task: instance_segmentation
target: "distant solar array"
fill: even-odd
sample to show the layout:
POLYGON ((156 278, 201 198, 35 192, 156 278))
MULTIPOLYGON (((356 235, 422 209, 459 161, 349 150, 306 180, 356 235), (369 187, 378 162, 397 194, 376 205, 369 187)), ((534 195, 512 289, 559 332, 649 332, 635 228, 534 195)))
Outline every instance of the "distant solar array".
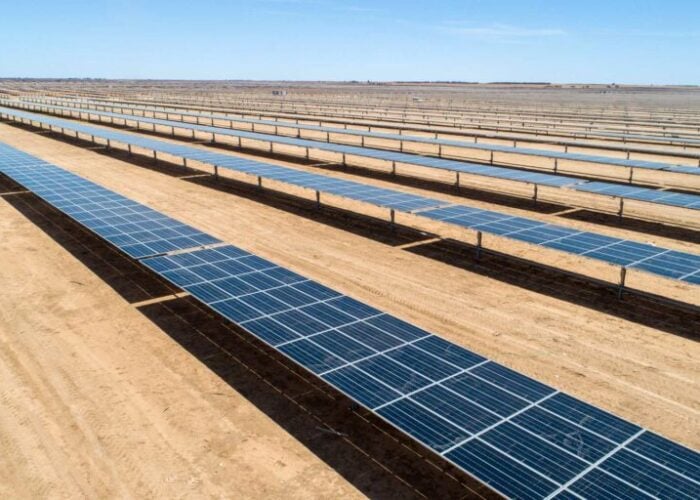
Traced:
MULTIPOLYGON (((572 133, 576 135, 584 135, 584 139, 594 136, 608 137, 616 139, 629 140, 652 141, 662 142, 673 145, 695 145, 700 144, 700 139, 675 135, 657 136, 638 133, 608 132, 601 130, 591 130, 584 132, 571 131, 566 128, 565 133, 572 133)), ((283 127, 283 121, 273 120, 261 120, 245 118, 236 118, 226 115, 218 115, 210 113, 200 113, 189 111, 173 110, 172 114, 184 114, 189 116, 212 117, 222 119, 252 123, 269 124, 271 125, 278 124, 283 127)), ((104 106, 110 105, 126 109, 149 110, 153 109, 147 107, 127 104, 119 102, 110 102, 104 99, 99 101, 88 100, 87 103, 104 106)), ((319 128, 315 126, 311 126, 310 130, 334 130, 330 127, 325 127, 319 128)), ((248 113, 265 114, 265 111, 257 110, 248 113)), ((339 132, 345 130, 343 127, 334 129, 339 132)), ((516 140, 523 140, 527 143, 527 138, 520 138, 519 136, 516 140)), ((497 135, 492 135, 488 137, 496 138, 501 137, 497 135)), ((25 99, 30 102, 34 102, 34 99, 25 99)), ((323 121, 323 117, 314 119, 323 121)), ((310 120, 310 118, 297 118, 302 119, 310 120)), ((166 107, 165 103, 159 106, 166 107)), ((329 119, 333 119, 332 115, 329 119)))
POLYGON ((611 265, 640 270, 670 279, 678 280, 690 284, 700 284, 700 255, 677 251, 644 243, 616 238, 489 210, 485 210, 379 187, 312 173, 157 140, 136 135, 113 131, 56 118, 0 107, 0 113, 36 121, 57 127, 169 154, 250 175, 370 204, 448 224, 604 262, 611 265))
MULTIPOLYGON (((547 135, 550 131, 589 137, 601 131, 608 131, 621 137, 627 137, 630 133, 644 135, 648 130, 626 127, 620 128, 598 121, 594 130, 593 124, 583 123, 548 123, 536 120, 510 119, 499 119, 483 122, 483 116, 478 119, 460 120, 460 116, 452 116, 445 120, 444 110, 437 116, 431 116, 427 115, 410 117, 402 113, 401 118, 397 118, 396 113, 389 114, 385 111, 370 113, 345 109, 333 111, 329 114, 327 107, 322 110, 297 109, 285 110, 280 107, 250 107, 250 103, 246 102, 243 109, 240 103, 223 104, 228 107, 233 105, 237 113, 273 114, 287 118, 310 120, 312 116, 316 120, 336 120, 345 118, 367 120, 372 119, 397 123, 404 125, 459 127, 464 127, 482 130, 508 130, 547 135)), ((155 101, 151 100, 147 104, 190 106, 208 106, 221 105, 221 102, 204 102, 200 100, 169 100, 165 103, 161 100, 155 101)), ((666 130, 666 125, 677 126, 676 122, 664 125, 664 131, 655 133, 660 135, 662 139, 672 140, 686 137, 686 132, 670 131, 666 130)), ((87 100, 105 100, 104 97, 94 97, 87 100)), ((695 129, 691 128, 687 132, 696 133, 695 129)), ((656 122, 649 123, 658 126, 656 122)))
MULTIPOLYGON (((426 125, 393 125, 380 122, 358 124, 368 127, 370 132, 372 127, 391 128, 432 133, 437 140, 439 134, 460 133, 477 138, 496 139, 514 141, 543 143, 569 147, 581 147, 593 149, 618 150, 641 153, 662 154, 696 159, 699 155, 685 150, 689 146, 700 145, 700 140, 678 136, 658 136, 639 134, 630 134, 598 131, 580 132, 565 130, 559 135, 554 131, 543 134, 535 131, 533 136, 511 135, 497 132, 489 133, 486 129, 463 131, 435 130, 426 125), (676 149, 668 151, 656 149, 635 148, 633 144, 646 144, 683 147, 681 151, 676 149), (615 141, 622 141, 623 145, 576 142, 578 138, 585 139, 611 139, 615 141)), ((275 119, 263 120, 244 118, 244 114, 254 114, 263 115, 264 111, 244 110, 234 112, 242 116, 220 115, 209 112, 186 111, 181 108, 165 103, 155 103, 147 105, 135 105, 120 101, 111 101, 105 98, 99 99, 85 99, 49 98, 24 97, 21 101, 42 104, 67 104, 71 106, 88 105, 104 107, 156 112, 184 116, 221 119, 228 121, 267 124, 277 124, 281 127, 285 127, 285 123, 295 125, 300 121, 324 121, 322 117, 311 118, 307 117, 280 116, 275 119)), ((327 121, 339 121, 339 118, 329 117, 327 121)), ((526 131, 527 135, 533 131, 526 131)), ((510 131, 505 127, 505 132, 510 131)))
MULTIPOLYGON (((565 188, 577 191, 685 208, 700 211, 700 195, 678 193, 636 186, 597 181, 587 181, 580 178, 499 167, 390 151, 311 140, 236 130, 154 118, 146 118, 134 115, 42 104, 43 107, 68 111, 81 111, 100 116, 132 120, 169 127, 174 126, 181 128, 217 134, 221 136, 231 136, 272 142, 388 161, 416 165, 423 167, 559 188, 565 188)), ((667 164, 608 158, 605 163, 696 175, 700 175, 700 167, 680 166, 671 166, 667 164)), ((435 141, 431 139, 409 138, 415 142, 435 141)), ((296 128, 312 128, 328 130, 320 127, 292 125, 296 128)), ((353 130, 337 129, 337 132, 355 134, 353 130)), ((407 140, 406 136, 396 135, 393 139, 407 140)), ((568 153, 569 158, 586 156, 568 153)), ((370 133, 376 136, 388 134, 370 133)), ((441 141, 445 145, 451 141, 441 141)))
MULTIPOLYGON (((140 262, 234 323, 437 454, 501 494, 514 498, 598 498, 602 496, 700 498, 700 454, 518 373, 473 352, 235 246, 221 244, 218 239, 190 228, 208 248, 178 246, 176 252, 156 256, 136 255, 140 262)), ((3 144, 0 148, 0 172, 28 188, 61 211, 128 254, 132 244, 113 239, 112 230, 102 234, 99 229, 133 224, 134 231, 118 231, 119 236, 142 233, 141 223, 169 221, 167 227, 190 227, 82 178, 3 144)))

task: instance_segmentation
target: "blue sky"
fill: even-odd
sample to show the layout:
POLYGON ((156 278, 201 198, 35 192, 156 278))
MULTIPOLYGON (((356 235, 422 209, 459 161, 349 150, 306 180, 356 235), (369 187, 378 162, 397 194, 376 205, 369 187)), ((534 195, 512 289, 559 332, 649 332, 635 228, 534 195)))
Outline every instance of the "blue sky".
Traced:
POLYGON ((680 84, 700 84, 700 0, 585 0, 434 0, 430 1, 360 0, 2 0, 0 15, 0 77, 76 77, 221 79, 526 81, 680 84))

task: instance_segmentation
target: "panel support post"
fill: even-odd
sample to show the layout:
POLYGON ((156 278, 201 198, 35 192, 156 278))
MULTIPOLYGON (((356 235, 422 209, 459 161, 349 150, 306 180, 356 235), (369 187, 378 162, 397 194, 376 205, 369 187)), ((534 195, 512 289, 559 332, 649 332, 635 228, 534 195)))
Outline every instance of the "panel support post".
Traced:
POLYGON ((632 184, 633 180, 634 167, 630 167, 630 172, 628 180, 628 183, 632 184))
POLYGON ((627 270, 625 266, 621 267, 620 275, 620 279, 618 287, 618 294, 617 292, 618 299, 621 299, 624 290, 626 277, 627 270))
POLYGON ((346 154, 344 151, 342 154, 342 164, 347 170, 346 154))
POLYGON ((262 178, 263 177, 259 176, 257 178, 257 186, 259 190, 262 190, 262 178))
POLYGON ((443 156, 442 149, 442 144, 438 144, 438 157, 442 157, 443 156))
POLYGON ((216 140, 215 133, 212 133, 212 141, 210 142, 215 143, 216 143, 216 140))
POLYGON ((214 165, 214 176, 217 180, 219 178, 219 174, 218 165, 214 165))
POLYGON ((132 148, 131 144, 128 144, 127 147, 128 155, 131 156, 132 156, 132 148))
POLYGON ((157 152, 158 151, 153 150, 153 159, 155 164, 157 164, 158 163, 157 152))
POLYGON ((555 158, 554 161, 554 168, 553 172, 556 174, 558 170, 558 158, 555 158))
POLYGON ((482 233, 481 231, 477 231, 477 236, 476 255, 476 259, 480 261, 482 250, 482 233))
POLYGON ((183 168, 187 169, 187 158, 183 157, 183 168))
POLYGON ((455 187, 458 191, 460 187, 460 172, 456 170, 455 187))
POLYGON ((493 165, 494 161, 494 154, 492 149, 490 152, 490 164, 493 165))
POLYGON ((538 184, 535 183, 533 186, 534 186, 533 193, 533 201, 536 205, 537 204, 538 198, 538 184))
POLYGON ((110 139, 107 139, 106 149, 109 150, 111 149, 111 143, 110 139))
POLYGON ((309 160, 310 158, 310 156, 309 147, 306 147, 306 160, 309 160))
POLYGON ((317 190, 315 191, 316 199, 316 208, 319 209, 321 208, 320 193, 321 192, 317 190))
POLYGON ((624 208, 624 198, 620 198, 618 213, 618 218, 622 220, 624 208))
POLYGON ((173 136, 174 138, 175 134, 174 125, 173 127, 172 125, 171 130, 171 136, 173 136))
POLYGON ((396 176, 396 161, 392 161, 392 173, 391 171, 392 176, 396 176))
POLYGON ((395 229, 395 211, 394 209, 390 209, 390 222, 391 230, 394 231, 395 229))

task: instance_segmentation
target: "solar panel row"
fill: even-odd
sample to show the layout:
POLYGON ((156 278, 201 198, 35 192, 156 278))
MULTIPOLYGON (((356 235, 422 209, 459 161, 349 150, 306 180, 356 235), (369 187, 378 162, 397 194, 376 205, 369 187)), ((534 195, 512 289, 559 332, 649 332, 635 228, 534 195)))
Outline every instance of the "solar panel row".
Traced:
MULTIPOLYGON (((565 186, 577 190, 587 182, 577 178, 549 174, 525 172, 501 167, 488 166, 459 161, 432 158, 403 153, 398 153, 362 147, 342 145, 310 140, 290 138, 281 136, 241 131, 188 123, 144 117, 112 112, 83 109, 97 115, 119 118, 136 118, 145 123, 154 123, 166 126, 171 126, 178 123, 186 128, 240 137, 270 141, 374 158, 479 175, 517 180, 559 187, 565 186)), ((700 175, 700 168, 696 167, 640 160, 632 160, 610 157, 505 146, 468 143, 460 141, 375 132, 369 132, 349 129, 289 123, 293 128, 331 133, 405 141, 526 155, 565 160, 573 160, 626 167, 668 171, 693 175, 700 175)), ((629 191, 626 197, 680 206, 700 207, 700 197, 664 192, 655 197, 652 193, 659 191, 646 188, 636 188, 640 191, 629 191), (639 199, 637 193, 653 192, 639 199)), ((224 115, 211 115, 199 113, 189 113, 190 116, 195 116, 252 123, 256 123, 284 127, 283 123, 271 120, 233 119, 224 115)), ((81 109, 72 107, 46 104, 40 106, 67 111, 81 109)), ((606 183, 613 187, 620 186, 613 183, 606 183)))
MULTIPOLYGON (((698 498, 700 494, 700 454, 520 374, 482 356, 233 245, 222 245, 142 258, 140 262, 371 411, 445 459, 506 496, 517 498, 593 498, 623 492, 632 497, 698 498)), ((144 206, 5 145, 0 148, 0 171, 28 188, 86 227, 95 231, 94 218, 82 215, 99 209, 93 197, 84 197, 84 192, 95 193, 135 208, 144 206), (82 187, 71 200, 74 186, 82 187)), ((141 211, 120 215, 129 223, 141 223, 141 211)), ((126 252, 128 247, 104 238, 126 252)), ((177 222, 161 214, 161 219, 177 222)), ((220 242, 206 235, 207 241, 220 242)))
MULTIPOLYGON (((300 116, 294 122, 288 121, 294 118, 279 118, 272 120, 245 118, 243 114, 239 116, 231 115, 219 115, 215 113, 189 111, 164 104, 155 104, 150 106, 132 105, 123 102, 104 99, 90 99, 84 100, 48 98, 22 98, 21 101, 42 104, 54 104, 74 106, 86 105, 143 111, 169 112, 175 115, 232 120, 243 123, 257 123, 284 126, 285 122, 295 125, 297 121, 306 119, 300 116)), ((622 139, 626 142, 649 142, 673 145, 682 144, 692 145, 700 143, 700 139, 680 136, 664 136, 644 134, 606 132, 599 130, 592 130, 584 132, 573 132, 567 129, 564 134, 586 139, 602 137, 616 139, 622 139)), ((533 140, 533 137, 524 137, 520 135, 512 136, 494 133, 479 132, 473 135, 480 137, 528 142, 533 140)), ((563 145, 588 145, 571 141, 551 139, 545 142, 563 145)), ((434 129, 417 127, 408 129, 435 133, 434 129)), ((265 114, 259 111, 249 111, 248 114, 265 114)), ((379 126, 376 121, 372 126, 379 126)), ((534 140, 540 139, 535 136, 534 140)), ((554 133, 546 135, 557 135, 554 133)), ((438 131, 447 133, 447 131, 438 131)))
MULTIPOLYGON (((398 162, 443 170, 560 188, 565 188, 604 195, 693 209, 700 209, 700 195, 676 193, 654 189, 604 182, 586 181, 579 178, 518 170, 451 160, 351 146, 299 139, 292 139, 274 135, 243 132, 237 131, 233 132, 226 129, 175 122, 182 126, 224 135, 274 141, 274 142, 318 149, 394 162, 398 162)), ((168 126, 173 125, 168 120, 164 120, 135 117, 140 121, 168 126)), ((134 116, 90 110, 90 113, 127 119, 134 116)), ((669 167, 673 171, 680 171, 700 174, 700 168, 692 167, 669 167)), ((67 111, 75 109, 70 107, 52 106, 44 105, 52 108, 67 111)), ((299 128, 313 128, 326 131, 326 127, 303 126, 299 128)), ((406 139, 405 136, 396 135, 395 139, 406 139)), ((336 132, 345 132, 345 129, 337 129, 336 132)), ((371 133, 378 137, 383 134, 371 133)), ((425 142, 421 137, 417 142, 425 142)), ((269 120, 269 124, 277 124, 269 120)), ((262 120, 247 120, 260 122, 262 120)), ((353 131, 347 131, 352 135, 353 131)))
MULTIPOLYGON (((607 130, 615 130, 607 127, 598 127, 594 129, 588 125, 583 128, 571 128, 569 124, 556 124, 558 131, 568 136, 588 138, 607 137, 622 139, 627 143, 636 139, 646 142, 653 141, 670 144, 691 144, 698 143, 697 139, 674 132, 665 132, 660 135, 650 135, 644 132, 616 131, 607 132, 607 130)), ((522 120, 509 120, 510 126, 506 121, 500 120, 495 123, 476 123, 472 120, 468 122, 449 121, 442 124, 447 127, 464 126, 482 131, 496 128, 500 131, 512 131, 529 132, 533 131, 532 127, 521 128, 522 120)), ((332 115, 317 113, 306 114, 282 113, 272 110, 259 110, 246 109, 235 113, 256 114, 260 115, 274 113, 281 118, 288 119, 311 120, 311 116, 318 116, 313 120, 336 120, 344 116, 353 118, 351 115, 332 115)), ((556 134, 557 131, 551 132, 555 124, 544 124, 544 128, 539 130, 538 134, 549 135, 556 134)), ((110 100, 103 99, 79 99, 79 101, 102 105, 110 100)), ((423 126, 440 125, 439 122, 429 120, 423 124, 415 122, 411 125, 418 127, 423 126)), ((155 104, 162 109, 173 109, 173 105, 169 106, 163 103, 155 104)), ((367 119, 369 116, 354 115, 355 118, 367 119)), ((180 102, 179 104, 193 106, 193 103, 180 102)), ((118 106, 127 105, 122 102, 117 102, 118 106)), ((31 101, 46 102, 33 99, 28 99, 31 101)), ((496 134, 490 137, 498 137, 496 134)), ((657 125, 653 122, 647 123, 657 125)), ((52 99, 53 103, 57 99, 52 99)))
POLYGON ((12 178, 61 211, 111 243, 134 259, 156 255, 176 250, 199 247, 220 242, 215 238, 95 184, 0 143, 0 171, 12 178))
POLYGON ((678 280, 692 284, 700 284, 700 255, 677 251, 643 243, 606 236, 488 210, 479 209, 388 189, 265 163, 157 140, 136 135, 113 131, 69 121, 16 110, 0 108, 4 114, 33 120, 86 134, 198 161, 239 172, 382 207, 481 232, 515 240, 532 245, 536 245, 632 269, 638 269, 666 278, 678 280))

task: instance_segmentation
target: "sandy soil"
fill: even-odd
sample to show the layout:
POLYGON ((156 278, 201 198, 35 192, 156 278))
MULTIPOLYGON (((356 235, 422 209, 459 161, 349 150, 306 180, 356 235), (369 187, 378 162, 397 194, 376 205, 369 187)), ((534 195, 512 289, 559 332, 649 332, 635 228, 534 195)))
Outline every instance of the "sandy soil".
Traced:
MULTIPOLYGON (((0 401, 0 442, 5 452, 0 459, 0 496, 114 496, 349 497, 361 495, 352 485, 185 350, 4 200, 0 201, 0 279, 4 286, 0 303, 0 401)), ((1 125, 1 139, 183 221, 368 302, 565 391, 694 448, 700 448, 700 393, 699 344, 686 334, 700 328, 698 323, 660 316, 657 321, 635 321, 552 294, 538 293, 479 272, 467 270, 245 197, 234 196, 27 132, 1 125)))

